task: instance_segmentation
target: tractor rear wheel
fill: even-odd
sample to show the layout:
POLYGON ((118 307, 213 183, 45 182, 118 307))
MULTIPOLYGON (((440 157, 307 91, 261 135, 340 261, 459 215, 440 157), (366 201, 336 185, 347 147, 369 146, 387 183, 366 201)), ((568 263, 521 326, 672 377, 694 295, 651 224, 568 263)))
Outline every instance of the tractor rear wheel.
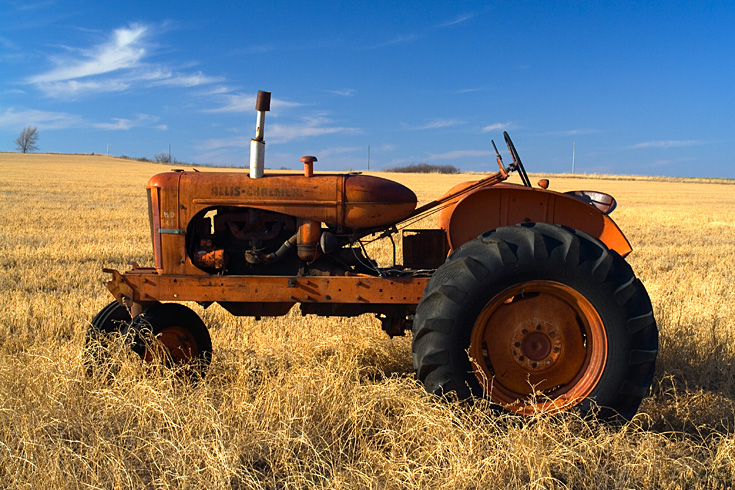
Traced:
POLYGON ((643 286, 623 258, 596 239, 582 232, 555 225, 539 223, 504 227, 484 234, 460 247, 436 272, 428 283, 414 320, 413 355, 417 376, 430 392, 441 394, 453 393, 460 398, 485 395, 498 406, 515 413, 554 412, 576 407, 586 414, 597 404, 600 418, 632 417, 651 386, 658 348, 658 334, 649 298, 643 286))
POLYGON ((126 333, 131 341, 132 349, 146 362, 151 364, 159 362, 169 367, 183 367, 188 374, 203 376, 210 362, 212 349, 211 338, 205 324, 194 311, 183 305, 175 303, 158 303, 144 310, 133 319, 126 333))

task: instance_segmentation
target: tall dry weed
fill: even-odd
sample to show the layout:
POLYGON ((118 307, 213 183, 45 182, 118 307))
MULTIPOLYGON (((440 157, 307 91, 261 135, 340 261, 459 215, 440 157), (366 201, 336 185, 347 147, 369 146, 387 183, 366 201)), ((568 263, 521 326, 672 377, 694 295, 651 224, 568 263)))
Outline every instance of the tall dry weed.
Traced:
MULTIPOLYGON (((735 480, 735 386, 735 323, 733 286, 735 255, 735 195, 730 184, 550 178, 554 189, 591 188, 613 193, 620 203, 613 216, 636 249, 628 259, 650 292, 661 331, 661 351, 652 396, 645 400, 637 417, 625 426, 608 426, 572 413, 516 417, 494 411, 481 399, 472 404, 439 402, 413 381, 409 338, 387 338, 371 315, 354 318, 301 317, 296 310, 281 318, 234 318, 216 305, 204 310, 192 304, 211 330, 215 354, 206 379, 191 384, 167 369, 146 370, 120 340, 112 343, 109 369, 89 376, 82 351, 89 319, 111 299, 102 285, 102 267, 125 269, 127 260, 151 264, 144 185, 149 176, 168 167, 97 157, 0 154, 0 299, 0 488, 384 488, 407 489, 730 488, 735 480)), ((418 190, 421 201, 432 200, 465 176, 389 175, 418 190)), ((383 264, 391 260, 391 245, 377 242, 371 250, 383 264)))

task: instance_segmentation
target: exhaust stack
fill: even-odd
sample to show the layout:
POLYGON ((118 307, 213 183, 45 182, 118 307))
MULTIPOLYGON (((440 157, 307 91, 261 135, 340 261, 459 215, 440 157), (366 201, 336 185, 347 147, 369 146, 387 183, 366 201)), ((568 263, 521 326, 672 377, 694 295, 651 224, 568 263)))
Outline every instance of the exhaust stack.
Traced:
POLYGON ((255 138, 251 139, 250 158, 250 178, 259 178, 263 176, 264 172, 264 162, 265 148, 264 135, 265 113, 270 110, 271 92, 267 91, 258 91, 255 108, 257 112, 256 130, 256 134, 255 138))

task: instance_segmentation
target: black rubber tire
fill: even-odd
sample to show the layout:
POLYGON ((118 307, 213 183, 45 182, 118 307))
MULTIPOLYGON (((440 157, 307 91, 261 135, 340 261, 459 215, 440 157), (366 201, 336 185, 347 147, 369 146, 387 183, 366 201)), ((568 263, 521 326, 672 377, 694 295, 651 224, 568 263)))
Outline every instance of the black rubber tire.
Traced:
POLYGON ((629 419, 634 415, 652 383, 658 347, 658 334, 648 294, 625 260, 598 240, 582 232, 565 227, 543 223, 528 223, 504 227, 486 233, 458 248, 430 279, 417 310, 413 326, 413 362, 417 377, 431 394, 455 394, 460 399, 485 395, 468 356, 472 331, 479 314, 501 292, 520 284, 532 281, 552 281, 570 288, 585 298, 596 309, 603 324, 607 343, 605 364, 589 395, 576 407, 584 413, 592 411, 592 400, 599 409, 598 417, 605 419, 621 417, 629 419))
POLYGON ((121 332, 123 329, 131 320, 130 312, 127 308, 116 301, 112 301, 101 310, 91 321, 91 327, 88 333, 96 334, 99 333, 109 334, 115 332, 121 332))
POLYGON ((132 350, 147 362, 160 361, 169 367, 182 366, 193 376, 203 377, 211 360, 212 346, 210 334, 206 326, 198 315, 191 309, 183 305, 175 303, 159 303, 144 310, 138 315, 134 317, 125 333, 126 337, 130 341, 132 350), (164 352, 156 351, 154 345, 162 345, 164 352), (160 355, 162 359, 153 359, 160 355))
POLYGON ((98 367, 105 369, 110 360, 109 355, 109 339, 112 334, 126 331, 131 321, 130 313, 128 309, 116 301, 112 301, 97 313, 91 322, 85 337, 85 350, 84 361, 88 375, 94 375, 95 369, 98 367))

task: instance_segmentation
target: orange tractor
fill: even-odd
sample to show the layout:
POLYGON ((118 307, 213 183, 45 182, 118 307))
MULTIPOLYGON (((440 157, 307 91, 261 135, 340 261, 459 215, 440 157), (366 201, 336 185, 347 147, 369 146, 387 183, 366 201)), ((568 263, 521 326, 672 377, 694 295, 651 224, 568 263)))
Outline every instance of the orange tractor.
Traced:
POLYGON ((508 411, 525 414, 576 407, 585 413, 598 406, 602 417, 632 417, 651 385, 658 348, 658 336, 649 296, 624 259, 632 250, 626 238, 608 215, 617 204, 609 194, 587 191, 559 193, 548 190, 548 180, 533 188, 510 137, 504 134, 513 162, 506 167, 496 149, 499 171, 480 180, 455 186, 439 199, 417 208, 416 194, 397 182, 358 173, 313 173, 315 157, 303 157, 304 174, 264 173, 264 117, 270 106, 270 92, 259 92, 256 104, 257 122, 256 136, 251 142, 250 172, 205 172, 177 170, 152 176, 146 187, 155 267, 134 267, 124 273, 106 268, 113 278, 106 284, 115 299, 92 319, 89 338, 121 331, 141 358, 149 361, 162 353, 169 364, 194 363, 203 370, 211 359, 212 345, 207 328, 194 310, 175 302, 192 301, 206 307, 216 302, 235 316, 283 316, 298 302, 302 313, 337 317, 376 314, 389 336, 413 332, 413 363, 417 377, 430 392, 466 398, 483 396, 508 411), (363 247, 366 240, 392 240, 401 232, 403 257, 388 267, 379 267, 363 247), (438 217, 438 229, 407 229, 412 224, 435 212, 438 217), (504 183, 510 172, 519 172, 523 185, 504 183))

